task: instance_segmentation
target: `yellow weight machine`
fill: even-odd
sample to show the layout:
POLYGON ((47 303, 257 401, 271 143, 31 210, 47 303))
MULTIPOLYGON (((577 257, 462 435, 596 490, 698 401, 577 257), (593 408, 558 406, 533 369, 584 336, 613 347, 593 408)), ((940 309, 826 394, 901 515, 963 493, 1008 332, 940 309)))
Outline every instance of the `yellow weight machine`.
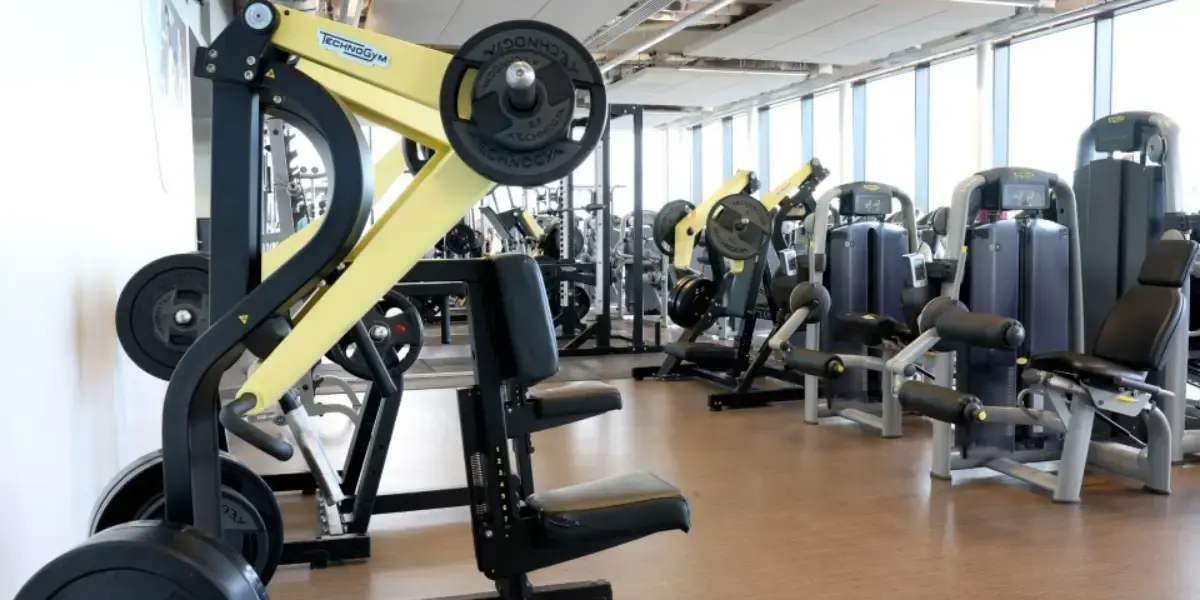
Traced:
MULTIPOLYGON (((457 393, 478 568, 495 583, 497 600, 607 600, 613 596, 608 582, 596 581, 539 588, 531 585, 526 574, 664 531, 690 529, 690 511, 681 491, 647 473, 611 478, 572 488, 529 493, 510 457, 508 442, 591 414, 545 415, 524 409, 524 402, 547 402, 524 390, 557 372, 557 348, 540 273, 532 258, 519 255, 419 262, 423 254, 494 185, 539 185, 564 178, 593 150, 607 125, 607 101, 602 74, 585 47, 560 30, 534 21, 500 22, 471 37, 454 56, 256 0, 209 47, 198 49, 193 73, 213 82, 212 227, 209 293, 210 326, 189 348, 172 373, 162 410, 163 446, 159 463, 150 455, 134 463, 118 479, 161 463, 160 516, 109 526, 39 570, 18 593, 15 600, 118 600, 137 588, 153 596, 231 600, 266 600, 265 571, 223 535, 231 503, 242 522, 280 517, 277 501, 260 476, 219 453, 219 424, 254 447, 283 461, 293 456, 292 443, 252 427, 241 418, 279 401, 286 416, 304 412, 290 387, 341 338, 351 331, 382 391, 399 401, 401 381, 392 380, 360 319, 397 281, 466 282, 477 383, 457 393), (330 187, 328 210, 318 226, 306 227, 264 256, 261 239, 263 117, 274 114, 305 133, 322 155, 330 187), (434 155, 396 201, 367 229, 374 194, 371 162, 355 112, 433 149, 434 155), (230 404, 221 409, 217 400, 221 375, 247 350, 262 359, 230 404), (575 123, 576 92, 586 92, 590 116, 575 123)), ((571 406, 601 412, 620 407, 620 394, 603 385, 598 391, 567 390, 571 406)), ((282 544, 282 534, 266 524, 264 544, 282 544)), ((293 426, 302 453, 315 450, 293 426)), ((340 491, 323 489, 326 501, 336 505, 340 491)))

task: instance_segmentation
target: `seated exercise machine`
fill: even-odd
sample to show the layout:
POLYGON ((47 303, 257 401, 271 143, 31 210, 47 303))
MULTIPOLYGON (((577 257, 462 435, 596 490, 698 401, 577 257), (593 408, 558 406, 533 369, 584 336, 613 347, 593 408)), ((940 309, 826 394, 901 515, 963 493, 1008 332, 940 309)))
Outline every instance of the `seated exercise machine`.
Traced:
MULTIPOLYGON (((529 20, 497 24, 470 38, 454 56, 263 2, 252 2, 195 60, 196 76, 213 79, 213 219, 210 270, 210 327, 194 341, 172 372, 163 409, 161 518, 120 524, 102 531, 40 569, 17 594, 17 600, 127 597, 134 589, 155 597, 244 600, 268 598, 261 574, 223 534, 231 513, 238 515, 230 530, 260 526, 280 510, 264 480, 219 451, 219 423, 254 447, 284 461, 299 447, 307 457, 321 449, 291 388, 310 366, 351 329, 383 394, 398 400, 402 394, 360 319, 392 286, 413 272, 422 254, 493 185, 531 179, 554 181, 578 166, 597 142, 606 122, 603 77, 583 46, 555 28, 529 20), (266 264, 261 245, 259 152, 263 113, 285 114, 321 140, 331 183, 331 200, 320 227, 307 227, 280 244, 290 252, 282 264, 266 264), (367 232, 372 186, 369 154, 351 109, 437 150, 424 170, 367 232), (220 376, 248 349, 262 360, 229 405, 217 407, 220 376), (283 406, 297 445, 250 426, 242 417, 262 410, 278 399, 283 406), (576 89, 588 93, 592 110, 579 141, 568 136, 576 89), (513 144, 505 133, 530 120, 563 124, 513 144), (502 100, 514 112, 498 128, 494 111, 502 100), (470 68, 481 74, 463 89, 470 68), (544 89, 567 90, 562 97, 539 91, 544 89), (241 476, 227 477, 228 462, 241 476), (324 70, 320 85, 311 73, 324 70)), ((544 380, 557 369, 557 350, 540 272, 530 257, 427 262, 428 277, 466 283, 478 383, 458 391, 477 565, 496 585, 495 599, 607 599, 613 595, 606 581, 535 589, 526 573, 607 549, 661 531, 689 529, 688 503, 677 489, 646 473, 527 495, 507 448, 512 434, 541 428, 506 418, 511 391, 544 380)), ((336 478, 326 460, 316 460, 321 488, 336 500, 336 478)), ((580 393, 589 407, 612 407, 612 396, 580 393)), ((540 417, 555 420, 555 403, 543 403, 540 417)), ((277 548, 282 539, 260 539, 261 544, 277 548)))
POLYGON ((704 236, 713 280, 692 274, 681 277, 672 292, 667 311, 672 320, 685 327, 677 341, 663 347, 667 356, 661 366, 634 368, 634 379, 653 377, 664 379, 700 378, 727 389, 709 395, 709 407, 713 410, 750 405, 758 406, 797 395, 797 390, 752 390, 754 380, 764 376, 790 379, 786 373, 750 355, 758 322, 765 319, 775 325, 778 312, 770 293, 771 285, 767 259, 775 220, 791 211, 791 196, 807 198, 828 173, 816 159, 799 169, 759 200, 744 194, 725 195, 709 205, 707 201, 692 213, 675 213, 674 226, 660 216, 676 211, 670 204, 660 211, 655 235, 661 249, 667 246, 668 230, 675 235, 669 251, 677 271, 690 264, 690 254, 699 236, 704 236), (736 318, 739 329, 734 346, 696 340, 722 318, 736 318), (767 292, 765 310, 759 304, 760 292, 767 292), (710 205, 701 227, 697 213, 703 212, 710 205), (726 259, 733 262, 726 268, 726 259))
POLYGON ((915 317, 927 301, 921 244, 918 233, 913 202, 904 192, 886 184, 858 182, 827 190, 816 203, 808 268, 808 282, 813 289, 828 286, 829 316, 822 321, 806 322, 790 318, 775 334, 772 350, 783 353, 786 368, 804 374, 805 422, 815 425, 821 417, 837 416, 877 430, 884 437, 898 437, 902 434, 901 409, 895 397, 890 376, 867 377, 871 373, 884 374, 886 361, 915 338, 915 317), (903 227, 879 221, 891 211, 893 201, 900 202, 903 227), (829 229, 829 213, 835 199, 839 203, 838 213, 850 223, 829 229), (785 348, 785 343, 804 326, 804 349, 785 348), (822 395, 827 399, 823 408, 820 401, 822 395))
MULTIPOLYGON (((1200 239, 1200 215, 1185 213, 1184 166, 1179 154, 1181 133, 1179 125, 1167 116, 1148 112, 1124 112, 1101 118, 1088 127, 1080 139, 1074 189, 1079 199, 1083 278, 1088 297, 1084 307, 1085 342, 1091 342, 1109 310, 1128 289, 1138 285, 1138 276, 1148 248, 1163 237, 1200 239)), ((1188 335, 1179 347, 1171 347, 1164 369, 1148 376, 1148 380, 1173 392, 1174 396, 1165 400, 1162 407, 1171 425, 1173 462, 1182 462, 1186 455, 1200 453, 1200 412, 1186 400, 1189 371, 1200 371, 1200 336, 1188 335)), ((1136 444, 1135 438, 1142 434, 1140 420, 1117 416, 1117 427, 1100 424, 1096 436, 1136 444)), ((1189 330, 1200 330, 1200 314, 1190 301, 1191 279, 1184 282, 1184 292, 1189 298, 1189 330)))
POLYGON ((1083 353, 1083 304, 1077 214, 1071 188, 1051 174, 1021 169, 996 169, 975 175, 957 188, 951 209, 941 296, 926 306, 919 319, 922 335, 887 364, 894 377, 925 352, 936 351, 935 383, 908 381, 899 385, 898 397, 902 406, 935 420, 932 476, 949 480, 954 470, 985 467, 1051 492, 1056 502, 1079 502, 1084 470, 1089 465, 1141 481, 1149 492, 1170 492, 1170 429, 1157 403, 1172 393, 1144 381, 1147 372, 1162 367, 1168 343, 1183 330, 1178 325, 1187 306, 1180 292, 1182 278, 1187 277, 1198 248, 1190 242, 1161 242, 1143 265, 1140 282, 1110 311, 1094 341, 1092 353, 1083 353), (1140 449, 1113 442, 1091 440, 1095 416, 1107 419, 1106 412, 1139 417, 1146 423, 1145 447, 1140 449), (969 216, 979 209, 1056 215, 1066 231, 1052 223, 1019 223, 1002 227, 996 221, 968 240, 969 216), (979 293, 981 279, 994 280, 998 289, 1008 290, 989 305, 979 293), (976 288, 971 298, 981 312, 969 312, 958 298, 964 283, 976 288), (1061 345, 1057 323, 1069 323, 1067 350, 1044 350, 1038 346, 1061 345), (1024 463, 1058 460, 1057 475, 1024 463), (1054 242, 1069 244, 1068 261, 1055 260, 1054 242), (1064 311, 1052 310, 1062 302, 1034 304, 1033 293, 1044 302, 1063 295, 1068 301, 1064 311), (1010 316, 1015 302, 1026 323, 1010 316), (1012 269, 1013 262, 1024 262, 1026 271, 1012 269), (1022 277, 996 277, 1015 271, 1022 277), (982 313, 992 307, 1001 315, 982 313))

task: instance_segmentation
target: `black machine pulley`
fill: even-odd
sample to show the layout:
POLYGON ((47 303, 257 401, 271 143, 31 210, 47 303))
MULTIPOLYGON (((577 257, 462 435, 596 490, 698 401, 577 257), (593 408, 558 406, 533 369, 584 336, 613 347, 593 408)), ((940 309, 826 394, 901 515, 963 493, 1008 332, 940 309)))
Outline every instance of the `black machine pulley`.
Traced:
POLYGON ((440 91, 440 113, 447 137, 455 152, 476 172, 501 185, 535 187, 565 178, 588 157, 599 141, 608 121, 608 105, 603 76, 590 52, 568 32, 538 21, 506 21, 486 28, 464 42, 449 63, 440 91), (585 96, 589 112, 580 132, 573 131, 573 117, 579 94, 585 96))
MULTIPOLYGON (((362 319, 369 335, 391 376, 396 379, 409 369, 417 360, 424 343, 424 330, 422 314, 419 308, 405 296, 391 289, 362 319)), ((369 381, 374 380, 364 355, 358 349, 353 330, 343 337, 325 356, 357 378, 369 381)))
POLYGON ((466 257, 475 256, 482 252, 482 235, 464 222, 460 222, 453 226, 444 238, 438 242, 437 249, 442 250, 451 254, 466 257))
POLYGON ((760 254, 772 232, 772 216, 760 201, 751 196, 743 194, 733 194, 718 201, 709 213, 704 230, 707 245, 723 257, 734 260, 748 260, 760 254))
MULTIPOLYGON (((223 539, 228 546, 239 553, 254 569, 263 583, 269 583, 281 560, 284 540, 284 528, 281 510, 269 485, 248 467, 226 453, 220 457, 222 490, 221 489, 223 539)), ((111 480, 93 510, 89 526, 89 534, 94 535, 120 525, 137 521, 162 521, 164 517, 164 488, 162 450, 156 450, 137 459, 111 480)))
POLYGON ((716 283, 709 279, 693 275, 689 275, 682 278, 677 282, 670 295, 667 309, 670 320, 682 327, 692 327, 700 323, 715 302, 718 291, 716 283))
POLYGON ((406 138, 402 138, 402 145, 403 156, 409 172, 414 176, 433 158, 434 152, 431 148, 424 146, 413 140, 406 138))
POLYGON ((676 226, 696 208, 693 204, 685 200, 674 200, 666 203, 653 219, 652 232, 654 243, 661 253, 667 256, 673 256, 674 252, 676 226))
POLYGON ((116 315, 116 327, 119 342, 131 360, 147 373, 162 380, 168 380, 184 353, 208 327, 208 286, 209 258, 207 253, 193 252, 167 256, 151 262, 135 273, 123 288, 117 302, 116 315))

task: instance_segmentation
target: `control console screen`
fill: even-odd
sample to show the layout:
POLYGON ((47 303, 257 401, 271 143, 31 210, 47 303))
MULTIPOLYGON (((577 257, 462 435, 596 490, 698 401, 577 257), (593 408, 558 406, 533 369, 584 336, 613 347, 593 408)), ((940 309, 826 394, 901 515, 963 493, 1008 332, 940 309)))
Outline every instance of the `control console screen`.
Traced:
POLYGON ((1049 193, 1046 186, 1039 184, 1017 183, 1004 183, 1001 189, 1001 210, 1044 210, 1049 208, 1049 193))

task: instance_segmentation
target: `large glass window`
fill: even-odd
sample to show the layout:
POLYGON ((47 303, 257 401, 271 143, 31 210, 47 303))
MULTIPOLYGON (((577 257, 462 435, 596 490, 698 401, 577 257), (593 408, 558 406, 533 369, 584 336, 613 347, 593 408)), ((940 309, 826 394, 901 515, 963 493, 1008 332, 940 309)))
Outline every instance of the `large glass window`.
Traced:
POLYGON ((643 209, 648 210, 658 210, 667 200, 667 180, 668 176, 667 159, 667 134, 662 128, 644 129, 643 136, 643 209))
POLYGON ((813 113, 814 129, 814 156, 831 172, 818 189, 818 194, 833 186, 852 180, 852 173, 843 173, 841 161, 840 94, 835 91, 817 95, 814 99, 813 113))
POLYGON ((667 141, 667 193, 669 200, 682 199, 698 202, 692 196, 692 169, 693 165, 692 132, 689 128, 676 128, 668 131, 666 135, 667 141))
POLYGON ((802 114, 801 102, 797 100, 771 107, 769 112, 770 138, 770 149, 769 166, 772 182, 766 184, 767 187, 773 187, 800 167, 803 159, 802 114))
POLYGON ((723 129, 722 121, 717 120, 703 125, 701 133, 701 160, 702 172, 701 176, 702 194, 701 200, 708 197, 718 189, 725 180, 723 169, 724 160, 723 129))
POLYGON ((866 179, 895 186, 911 196, 915 193, 915 74, 911 69, 900 73, 868 82, 866 88, 866 179))
POLYGON ((1049 171, 1072 181, 1078 138, 1093 120, 1094 60, 1094 25, 1089 24, 1015 43, 1011 47, 1010 62, 1009 165, 1049 171))
MULTIPOLYGON (((1176 0, 1118 16, 1114 23, 1113 112, 1140 110, 1164 114, 1179 123, 1185 138, 1200 130, 1200 108, 1196 96, 1198 87, 1179 59, 1200 55, 1200 39, 1196 37, 1195 24, 1200 22, 1200 3, 1195 0, 1176 0)), ((1184 156, 1183 170, 1185 178, 1181 210, 1200 211, 1200 176, 1193 174, 1200 170, 1200 154, 1190 152, 1184 156)))
POLYGON ((981 169, 978 160, 978 97, 976 77, 976 59, 974 53, 963 57, 932 65, 930 71, 930 127, 929 210, 950 204, 954 188, 964 179, 981 169))
POLYGON ((732 163, 734 171, 741 170, 758 171, 754 149, 756 140, 751 138, 751 121, 749 113, 742 113, 734 116, 732 123, 733 145, 733 152, 732 163))

